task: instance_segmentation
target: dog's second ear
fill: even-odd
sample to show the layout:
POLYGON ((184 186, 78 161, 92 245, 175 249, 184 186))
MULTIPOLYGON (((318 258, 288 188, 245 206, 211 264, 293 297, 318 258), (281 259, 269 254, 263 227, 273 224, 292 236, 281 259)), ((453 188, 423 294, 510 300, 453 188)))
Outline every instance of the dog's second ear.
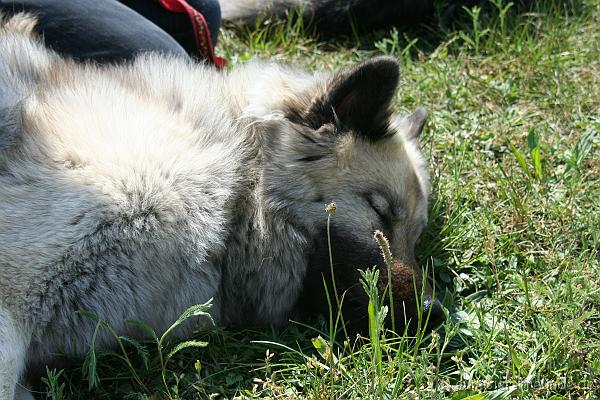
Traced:
POLYGON ((399 64, 394 58, 382 56, 373 58, 363 62, 350 69, 339 72, 330 81, 324 93, 320 98, 313 102, 306 116, 311 126, 316 129, 327 123, 334 123, 343 131, 349 130, 370 139, 375 140, 387 134, 391 110, 391 104, 399 83, 399 64))
POLYGON ((406 128, 406 134, 409 139, 416 139, 420 136, 427 121, 428 113, 426 109, 422 107, 419 107, 410 115, 402 119, 406 128))

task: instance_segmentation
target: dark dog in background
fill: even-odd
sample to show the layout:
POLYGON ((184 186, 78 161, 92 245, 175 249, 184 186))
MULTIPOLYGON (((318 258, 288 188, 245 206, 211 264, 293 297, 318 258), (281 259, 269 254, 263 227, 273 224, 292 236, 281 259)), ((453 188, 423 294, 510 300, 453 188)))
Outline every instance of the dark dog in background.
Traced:
MULTIPOLYGON (((223 20, 252 25, 259 21, 261 17, 278 18, 283 18, 294 8, 301 10, 304 22, 313 24, 317 33, 324 36, 346 35, 355 32, 366 32, 393 27, 403 28, 414 27, 431 19, 438 13, 442 24, 448 24, 457 19, 464 6, 468 7, 488 2, 480 0, 456 0, 452 1, 434 0, 220 0, 223 20)), ((530 3, 530 0, 518 0, 514 3, 530 3)))
POLYGON ((433 0, 220 0, 223 20, 236 21, 246 24, 253 24, 262 15, 267 15, 273 17, 282 17, 289 8, 297 7, 302 10, 305 20, 314 22, 317 32, 327 35, 347 34, 352 32, 353 26, 362 30, 370 30, 394 26, 400 26, 413 25, 422 21, 424 17, 433 14, 433 0))

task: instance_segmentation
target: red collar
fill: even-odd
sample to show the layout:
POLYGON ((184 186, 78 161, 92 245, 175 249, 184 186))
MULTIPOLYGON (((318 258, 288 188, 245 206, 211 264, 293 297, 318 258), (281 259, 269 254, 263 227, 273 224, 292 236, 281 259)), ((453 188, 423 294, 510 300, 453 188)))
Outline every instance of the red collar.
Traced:
POLYGON ((179 13, 187 13, 190 19, 194 33, 197 50, 200 55, 214 64, 217 68, 221 69, 227 65, 227 59, 215 55, 213 46, 208 25, 203 15, 192 7, 184 0, 158 0, 159 3, 166 9, 172 12, 179 13))

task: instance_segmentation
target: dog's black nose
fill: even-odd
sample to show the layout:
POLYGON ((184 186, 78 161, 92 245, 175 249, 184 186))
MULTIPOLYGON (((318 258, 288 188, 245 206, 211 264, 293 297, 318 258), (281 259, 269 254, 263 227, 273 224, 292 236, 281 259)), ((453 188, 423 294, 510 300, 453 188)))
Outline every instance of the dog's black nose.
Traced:
POLYGON ((442 305, 437 299, 427 299, 425 302, 424 314, 424 318, 428 318, 427 326, 428 330, 436 327, 445 321, 445 316, 442 305))

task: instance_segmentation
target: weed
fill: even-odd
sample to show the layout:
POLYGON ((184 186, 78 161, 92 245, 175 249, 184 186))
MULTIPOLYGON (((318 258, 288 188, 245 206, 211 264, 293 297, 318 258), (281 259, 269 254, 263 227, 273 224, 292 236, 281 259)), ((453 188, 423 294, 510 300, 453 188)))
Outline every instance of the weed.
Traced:
POLYGON ((41 378, 42 382, 47 388, 47 398, 54 400, 64 400, 65 383, 60 383, 60 378, 64 371, 62 370, 58 371, 55 369, 50 370, 47 366, 46 369, 46 376, 41 378))
MULTIPOLYGON (((115 340, 122 354, 116 356, 124 361, 137 385, 142 392, 148 394, 153 393, 146 386, 138 374, 125 347, 127 345, 132 346, 140 357, 146 370, 148 369, 149 353, 147 346, 131 338, 119 335, 107 321, 90 312, 80 310, 78 314, 96 321, 96 327, 90 343, 90 349, 85 358, 83 365, 83 374, 88 382, 88 390, 93 389, 101 382, 97 371, 97 357, 95 345, 99 330, 103 328, 108 330, 115 340)), ((156 350, 160 363, 160 368, 164 394, 171 400, 179 397, 177 393, 177 385, 171 387, 167 382, 167 363, 175 354, 184 349, 194 347, 205 347, 208 343, 204 341, 192 340, 182 342, 169 346, 166 339, 173 330, 192 317, 202 317, 207 318, 214 323, 208 311, 212 305, 212 299, 205 303, 193 306, 185 310, 171 326, 159 337, 151 326, 141 321, 132 319, 127 322, 139 328, 152 338, 156 346, 156 350)))

